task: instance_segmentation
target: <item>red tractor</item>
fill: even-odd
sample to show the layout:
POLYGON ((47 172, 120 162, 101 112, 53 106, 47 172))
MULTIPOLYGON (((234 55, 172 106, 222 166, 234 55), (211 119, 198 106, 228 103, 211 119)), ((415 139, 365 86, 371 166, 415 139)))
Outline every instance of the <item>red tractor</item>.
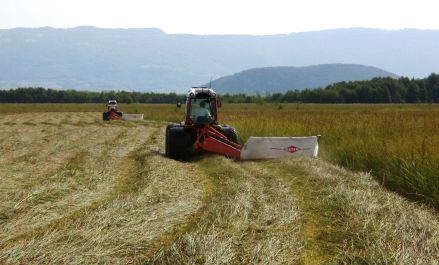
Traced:
POLYGON ((238 138, 236 130, 232 127, 218 124, 218 99, 216 94, 212 89, 204 87, 194 87, 187 93, 185 112, 185 120, 180 124, 171 124, 166 127, 166 155, 171 158, 180 159, 188 158, 194 154, 205 151, 228 156, 239 159, 261 159, 300 156, 305 156, 316 157, 318 153, 318 142, 319 136, 299 137, 250 137, 243 146, 238 144, 238 138))
POLYGON ((107 111, 105 112, 103 112, 103 119, 104 121, 117 120, 122 120, 123 114, 123 112, 118 111, 117 106, 117 101, 115 100, 109 100, 107 106, 107 111))
POLYGON ((216 94, 212 89, 203 87, 194 87, 188 92, 186 101, 185 112, 185 121, 181 124, 171 124, 166 127, 166 156, 177 159, 188 158, 193 154, 202 151, 206 151, 238 158, 240 157, 240 151, 241 147, 238 143, 238 137, 235 129, 226 125, 219 125, 218 120, 218 99, 216 94))

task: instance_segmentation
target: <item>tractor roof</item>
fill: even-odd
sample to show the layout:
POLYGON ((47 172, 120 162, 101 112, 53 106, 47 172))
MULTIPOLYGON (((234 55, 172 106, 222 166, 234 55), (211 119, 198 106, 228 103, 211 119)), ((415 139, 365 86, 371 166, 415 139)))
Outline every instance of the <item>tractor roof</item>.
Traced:
POLYGON ((191 87, 193 88, 189 89, 187 96, 192 98, 197 97, 204 97, 202 98, 211 97, 216 97, 216 94, 214 90, 210 88, 206 87, 191 87))

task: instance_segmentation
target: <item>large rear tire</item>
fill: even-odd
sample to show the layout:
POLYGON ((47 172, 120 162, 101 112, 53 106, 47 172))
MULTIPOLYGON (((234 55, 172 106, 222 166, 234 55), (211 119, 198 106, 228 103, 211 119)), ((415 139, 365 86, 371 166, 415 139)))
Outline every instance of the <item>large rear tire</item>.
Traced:
POLYGON ((168 157, 170 157, 170 145, 171 143, 170 138, 169 131, 171 128, 179 126, 178 124, 170 124, 166 126, 165 141, 165 155, 168 157))
POLYGON ((190 133, 185 131, 183 126, 175 125, 168 125, 166 129, 165 150, 166 156, 175 159, 188 159, 192 153, 191 149, 192 145, 192 142, 190 133))

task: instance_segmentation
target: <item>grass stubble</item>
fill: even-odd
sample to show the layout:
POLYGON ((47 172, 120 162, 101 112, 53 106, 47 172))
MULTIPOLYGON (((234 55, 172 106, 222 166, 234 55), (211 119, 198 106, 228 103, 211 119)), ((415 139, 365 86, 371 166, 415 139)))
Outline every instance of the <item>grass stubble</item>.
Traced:
MULTIPOLYGON (((57 155, 66 154, 66 158, 50 169, 45 169, 47 156, 35 156, 31 162, 42 167, 32 183, 32 168, 27 164, 3 167, 16 171, 17 180, 9 181, 10 174, 5 169, 0 177, 3 197, 11 201, 3 203, 1 208, 0 261, 8 263, 32 263, 36 264, 59 263, 138 263, 145 258, 144 253, 150 253, 163 244, 157 244, 166 233, 170 233, 200 207, 203 192, 192 165, 166 159, 161 152, 163 139, 162 135, 163 125, 159 123, 136 123, 129 125, 121 123, 106 124, 87 118, 88 114, 83 114, 86 125, 79 125, 73 122, 79 128, 70 134, 79 134, 85 131, 91 131, 73 142, 69 142, 69 137, 63 138, 61 147, 55 139, 50 142, 55 146, 48 148, 58 151, 57 155), (94 129, 95 125, 99 127, 99 133, 94 129), (16 185, 24 180, 24 185, 16 185), (35 199, 37 192, 41 198, 35 199), (77 156, 70 157, 75 151, 77 156), (20 194, 15 197, 10 194, 20 194)), ((42 147, 37 143, 26 150, 31 151, 42 147)), ((39 121, 34 119, 35 127, 39 127, 39 121)))
MULTIPOLYGON (((42 113, 36 117, 29 113, 0 115, 0 150, 5 156, 0 157, 0 195, 3 200, 0 209, 0 262, 15 264, 75 263, 201 264, 436 264, 439 259, 439 222, 437 212, 425 205, 408 200, 383 188, 370 174, 351 172, 318 159, 293 159, 258 162, 238 162, 218 156, 209 156, 190 162, 173 161, 163 156, 163 122, 127 123, 102 123, 97 113, 42 113)), ((308 134, 318 129, 326 133, 322 147, 327 150, 331 147, 330 139, 343 147, 342 123, 356 116, 348 116, 328 126, 323 120, 334 113, 321 110, 301 120, 299 115, 287 118, 282 112, 273 116, 286 124, 295 119, 297 126, 287 125, 275 134, 278 124, 264 116, 254 116, 260 126, 252 125, 242 117, 253 117, 259 110, 243 106, 235 114, 226 112, 224 119, 239 129, 249 125, 241 133, 245 139, 247 134, 259 135, 308 134), (340 126, 338 139, 334 133, 340 126)), ((363 139, 365 133, 360 126, 348 131, 363 139)), ((375 141, 383 136, 377 128, 370 133, 375 141)), ((323 156, 328 161, 330 153, 336 151, 324 151, 323 156)), ((417 124, 413 118, 406 118, 415 123, 411 128, 414 132, 417 124)), ((387 109, 379 109, 385 115, 387 109)))
POLYGON ((198 165, 215 188, 209 201, 199 219, 191 230, 176 239, 174 243, 158 252, 147 264, 294 264, 298 262, 301 242, 297 235, 300 227, 297 221, 297 211, 293 197, 280 179, 274 177, 264 169, 258 167, 257 163, 239 163, 223 157, 210 156, 199 161, 198 165))
POLYGON ((320 159, 300 158, 302 159, 276 160, 263 162, 264 166, 272 170, 273 174, 283 178, 289 185, 292 193, 296 195, 302 226, 302 238, 304 246, 301 257, 301 264, 436 264, 439 260, 439 220, 437 211, 421 203, 414 202, 389 191, 378 183, 368 173, 354 173, 338 166, 333 165, 320 159))

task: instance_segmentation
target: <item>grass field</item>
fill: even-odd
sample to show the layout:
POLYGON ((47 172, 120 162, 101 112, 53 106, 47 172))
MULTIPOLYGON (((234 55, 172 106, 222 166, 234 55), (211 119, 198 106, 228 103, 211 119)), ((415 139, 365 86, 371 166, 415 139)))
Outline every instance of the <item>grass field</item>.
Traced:
POLYGON ((102 105, 0 105, 0 244, 0 263, 23 264, 71 263, 206 264, 436 264, 439 259, 439 216, 435 210, 422 203, 407 199, 382 187, 382 183, 405 193, 418 193, 431 203, 435 203, 434 184, 437 178, 438 106, 389 106, 261 105, 232 105, 221 108, 222 121, 238 128, 243 140, 250 135, 287 135, 322 134, 322 159, 292 159, 255 162, 240 162, 218 156, 208 155, 191 162, 174 161, 163 156, 165 122, 182 120, 182 110, 169 105, 132 105, 122 105, 123 111, 145 113, 146 122, 101 122, 102 105), (372 173, 355 173, 329 163, 333 162, 372 173), (405 161, 406 165, 398 167, 396 161, 405 161))
MULTIPOLYGON (((326 160, 353 170, 370 172, 379 182, 389 188, 415 200, 421 200, 439 208, 439 105, 388 105, 333 105, 311 104, 265 104, 261 105, 253 104, 230 104, 220 109, 220 121, 231 125, 237 128, 239 133, 241 142, 245 142, 249 136, 281 136, 322 135, 321 147, 321 156, 326 160)), ((59 112, 70 111, 80 112, 91 111, 102 111, 104 104, 5 104, 0 107, 0 113, 44 112, 49 111, 59 112)), ((170 105, 128 104, 123 106, 124 110, 131 113, 145 113, 145 119, 157 121, 169 121, 178 122, 183 120, 183 110, 170 105)))

